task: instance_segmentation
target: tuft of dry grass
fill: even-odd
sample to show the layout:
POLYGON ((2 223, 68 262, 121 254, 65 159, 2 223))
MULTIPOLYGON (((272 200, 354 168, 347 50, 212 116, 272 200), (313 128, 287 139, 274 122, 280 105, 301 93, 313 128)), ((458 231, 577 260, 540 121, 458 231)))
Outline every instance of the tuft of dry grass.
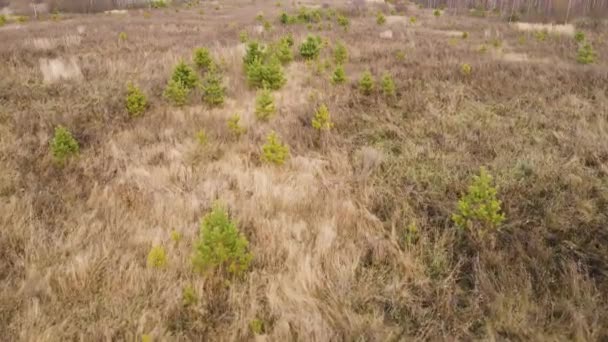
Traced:
POLYGON ((605 26, 584 33, 599 55, 595 65, 576 64, 577 43, 567 35, 551 35, 542 42, 500 19, 450 15, 433 18, 431 9, 407 8, 407 15, 418 18, 415 27, 387 17, 392 38, 378 39, 385 29, 375 24, 374 10, 354 12, 345 2, 331 3, 339 14, 350 15, 348 32, 334 23, 331 30, 314 31, 329 43, 310 64, 298 58, 285 69, 287 84, 275 93, 277 114, 265 123, 255 120, 255 89, 248 87, 241 63, 245 49, 238 33, 256 31, 255 13, 263 12, 274 28, 254 36, 266 44, 292 33, 297 47, 310 33, 305 24, 281 25, 274 21, 282 11, 297 12, 291 3, 232 0, 221 3, 203 2, 195 6, 152 10, 147 18, 138 10, 129 10, 126 15, 70 14, 70 20, 28 22, 16 29, 12 23, 0 30, 0 125, 0 257, 0 330, 6 340, 56 341, 77 339, 110 340, 244 340, 605 340, 608 336, 608 139, 608 49, 605 26), (253 256, 248 273, 234 279, 192 272, 192 255, 201 220, 219 200, 247 239, 253 256), (189 58, 198 46, 206 46, 221 68, 227 97, 222 107, 208 108, 196 93, 189 105, 176 109, 161 98, 176 61, 189 58), (492 174, 506 219, 494 234, 494 244, 479 244, 450 221, 459 200, 482 165, 492 174), (80 154, 58 168, 48 148, 55 126, 67 126, 80 145, 80 154), (358 88, 358 76, 368 69, 374 76, 393 75, 396 93, 388 102, 379 90, 363 96, 358 88), (291 157, 280 167, 260 162, 261 147, 272 130, 288 145, 291 157), (146 113, 134 121, 126 112, 123 94, 127 83, 138 84, 149 99, 146 113), (339 41, 348 48, 347 83, 338 87, 331 84, 332 48, 339 41), (331 109, 332 130, 321 134, 312 126, 311 116, 324 103, 331 109), (150 250, 163 249, 163 267, 147 267, 150 250), (244 129, 238 138, 226 123, 237 113, 244 129), (474 71, 465 78, 460 71, 465 62, 474 71), (117 43, 118 32, 128 32, 128 42, 117 43), (206 132, 206 144, 200 144, 196 133, 206 132), (484 43, 491 50, 482 55, 476 49, 484 43), (449 42, 466 31, 469 39, 449 42), (493 40, 502 42, 500 50, 490 47, 493 40))

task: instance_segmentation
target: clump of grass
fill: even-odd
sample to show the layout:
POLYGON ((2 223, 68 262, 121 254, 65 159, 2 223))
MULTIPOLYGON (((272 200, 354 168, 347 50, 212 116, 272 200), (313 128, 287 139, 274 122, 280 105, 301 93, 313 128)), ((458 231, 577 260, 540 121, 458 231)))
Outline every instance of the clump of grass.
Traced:
POLYGON ((412 16, 411 18, 410 16, 409 22, 412 24, 416 24, 417 20, 418 19, 414 16, 412 16))
POLYGON ((263 22, 263 27, 265 32, 270 32, 272 29, 273 28, 271 23, 269 21, 265 20, 263 22))
POLYGON ((215 204, 211 212, 204 217, 201 222, 199 236, 195 244, 195 250, 192 260, 195 271, 203 273, 213 271, 224 273, 235 276, 239 276, 248 269, 253 256, 248 250, 249 243, 245 237, 240 233, 235 221, 231 220, 223 206, 215 204))
POLYGON ((405 61, 406 57, 406 53, 402 50, 398 50, 395 54, 396 59, 400 62, 401 62, 405 61))
POLYGON ((359 89, 362 94, 366 95, 370 95, 372 92, 375 86, 375 82, 370 72, 371 71, 365 71, 362 75, 359 81, 359 89))
POLYGON ((209 50, 206 48, 202 47, 194 50, 193 59, 194 64, 200 69, 203 70, 208 70, 214 62, 213 59, 210 54, 209 50))
POLYGON ((382 78, 382 89, 383 93, 386 98, 391 98, 395 97, 396 93, 396 89, 394 81, 391 75, 387 73, 385 73, 382 78))
POLYGON ((247 129, 240 124, 240 116, 237 114, 235 114, 229 118, 227 123, 229 131, 237 138, 241 136, 242 134, 246 133, 247 129))
POLYGON ((319 131, 329 131, 334 125, 332 121, 331 122, 331 117, 328 109, 326 105, 322 104, 315 113, 315 114, 312 120, 312 124, 313 128, 319 131))
POLYGON ((334 48, 333 51, 334 62, 339 65, 346 63, 348 59, 348 51, 346 47, 343 43, 339 42, 338 42, 334 48))
POLYGON ((150 251, 148 254, 147 259, 147 266, 150 268, 164 268, 167 264, 167 257, 165 249, 161 246, 154 246, 150 251))
POLYGON ((202 86, 203 96, 203 101, 212 106, 221 106, 224 102, 225 87, 223 85, 222 75, 215 67, 211 67, 211 68, 203 80, 202 86))
POLYGON ((178 245, 182 238, 183 237, 181 233, 175 230, 174 229, 171 233, 171 240, 173 241, 175 245, 178 245))
POLYGON ((336 85, 344 83, 346 80, 346 75, 344 69, 342 65, 338 65, 335 69, 332 75, 331 82, 336 85))
POLYGON ((127 85, 126 108, 130 116, 135 117, 141 116, 145 111, 148 105, 147 98, 139 88, 130 83, 127 85))
POLYGON ((502 46, 502 42, 499 38, 495 38, 490 41, 490 42, 493 47, 498 49, 499 48, 502 46))
POLYGON ((384 25, 386 23, 386 19, 383 13, 382 12, 378 12, 376 16, 376 23, 379 25, 384 25))
POLYGON ((79 154, 79 146, 78 142, 74 138, 69 130, 63 126, 59 125, 55 129, 53 138, 50 145, 52 155, 54 159, 57 163, 62 164, 70 157, 79 154))
POLYGON ((320 37, 316 36, 308 35, 306 39, 300 46, 299 51, 301 56, 307 60, 314 59, 318 57, 322 46, 322 41, 320 37))
POLYGON ((288 158, 290 154, 289 147, 282 142, 273 130, 267 137, 267 142, 263 145, 261 159, 263 162, 270 163, 277 165, 283 165, 288 158))
POLYGON ((487 233, 496 229, 504 221, 505 216, 501 211, 501 201, 497 199, 497 190, 492 184, 492 178, 484 168, 481 168, 479 176, 474 176, 472 184, 469 187, 467 194, 462 197, 458 202, 457 213, 453 214, 452 219, 457 226, 461 229, 469 231, 477 235, 483 236, 487 233))
POLYGON ((595 62, 597 55, 590 43, 584 43, 583 45, 579 47, 577 55, 577 62, 581 64, 591 64, 595 62))
POLYGON ((548 37, 549 34, 547 30, 545 29, 543 30, 537 31, 535 34, 535 38, 539 41, 545 41, 548 37))
POLYGON ((120 32, 118 36, 119 40, 123 42, 127 40, 127 38, 128 38, 126 33, 124 32, 120 32))
POLYGON ((461 75, 465 76, 466 77, 470 76, 472 72, 472 68, 470 64, 465 63, 461 65, 460 70, 461 75))
POLYGON ((263 88, 258 94, 256 100, 256 106, 255 113, 256 117, 260 120, 265 121, 271 118, 276 112, 276 108, 274 103, 274 99, 271 92, 268 88, 263 88))

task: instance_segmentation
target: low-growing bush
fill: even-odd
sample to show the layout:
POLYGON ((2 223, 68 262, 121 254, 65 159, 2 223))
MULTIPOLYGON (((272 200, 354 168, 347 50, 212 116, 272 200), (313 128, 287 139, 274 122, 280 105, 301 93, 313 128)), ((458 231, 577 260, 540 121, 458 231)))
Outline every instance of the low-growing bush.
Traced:
POLYGON ((342 15, 338 15, 337 18, 337 22, 339 26, 340 26, 346 31, 348 30, 350 25, 350 21, 347 17, 342 15))
POLYGON ((501 201, 497 199, 497 190, 492 184, 492 178, 483 167, 481 168, 479 176, 475 176, 471 185, 469 186, 467 194, 462 197, 458 202, 457 213, 452 215, 452 219, 459 229, 470 231, 474 234, 482 236, 491 231, 495 230, 505 219, 505 215, 501 213, 501 201))
POLYGON ((577 55, 577 62, 581 64, 591 64, 595 62, 597 55, 590 43, 584 43, 583 45, 579 47, 577 55))
POLYGON ((195 250, 192 260, 194 268, 197 272, 204 273, 215 271, 221 273, 227 273, 228 275, 239 276, 248 269, 253 256, 248 250, 249 243, 245 237, 240 232, 235 222, 231 220, 225 209, 220 204, 215 204, 212 210, 209 214, 205 215, 201 222, 199 236, 195 244, 195 250))
POLYGON ((170 79, 163 93, 164 97, 175 105, 178 106, 182 106, 186 104, 190 93, 190 89, 180 82, 173 79, 170 79))
POLYGON ((378 12, 376 16, 376 23, 379 25, 384 25, 386 23, 386 19, 383 13, 382 12, 378 12))
POLYGON ((203 94, 203 101, 208 104, 212 106, 218 106, 223 104, 224 102, 225 87, 223 85, 222 75, 215 67, 211 67, 211 68, 203 80, 202 88, 203 94))
POLYGON ((436 18, 437 17, 441 16, 441 10, 439 9, 435 9, 433 10, 433 14, 436 18))
POLYGON ((126 109, 130 116, 135 117, 141 116, 147 108, 147 98, 140 89, 132 84, 127 84, 126 109))
POLYGON ((334 48, 333 51, 334 62, 337 64, 343 64, 347 62, 348 58, 348 52, 346 46, 340 42, 338 42, 334 48))
POLYGON ((465 63, 461 65, 460 71, 461 75, 465 76, 470 76, 472 72, 472 68, 470 64, 465 63))
POLYGON ((167 257, 165 249, 161 246, 154 246, 150 251, 148 254, 147 259, 147 266, 150 268, 162 268, 166 266, 167 264, 167 257))
POLYGON ((537 31, 535 34, 536 39, 541 42, 546 40, 547 39, 549 34, 547 30, 545 29, 543 30, 537 31))
POLYGON ((274 103, 274 99, 270 89, 265 88, 258 92, 256 99, 256 106, 255 113, 256 117, 260 120, 265 121, 271 118, 276 112, 276 108, 274 103))
POLYGON ((259 88, 267 87, 274 90, 279 89, 284 85, 286 81, 280 61, 276 56, 272 56, 268 61, 264 62, 260 59, 256 59, 252 64, 247 67, 247 76, 248 82, 252 87, 259 88))
POLYGON ((127 39, 127 34, 124 32, 120 32, 118 36, 120 42, 121 41, 126 41, 127 39))
POLYGON ((469 33, 465 31, 466 32, 462 32, 462 39, 467 39, 469 35, 469 33))
POLYGON ((263 162, 270 163, 277 165, 283 165, 288 158, 290 154, 288 146, 281 142, 281 141, 274 131, 267 136, 267 142, 263 145, 261 159, 263 162))
POLYGON ((331 119, 329 111, 326 105, 324 104, 319 107, 314 116, 312 120, 312 125, 316 130, 321 131, 329 131, 334 125, 331 119))
POLYGON ((181 84, 184 87, 191 90, 195 88, 198 83, 198 78, 194 70, 184 62, 180 61, 175 67, 172 75, 171 80, 181 84))
POLYGON ((576 42, 581 43, 584 41, 585 41, 585 36, 584 32, 580 31, 576 31, 574 38, 576 42))
POLYGON ((359 88, 361 92, 365 95, 370 95, 372 92, 374 88, 375 84, 374 80, 370 72, 369 71, 365 71, 359 81, 359 88))
POLYGON ((243 134, 246 133, 247 129, 240 124, 240 117, 238 114, 234 114, 233 116, 228 119, 227 125, 229 130, 234 136, 238 138, 239 137, 243 134))
POLYGON ((193 56, 193 59, 194 63, 199 69, 204 70, 208 70, 214 62, 212 58, 208 49, 203 47, 195 49, 193 56))
POLYGON ((61 164, 68 158, 79 153, 79 144, 68 129, 60 125, 55 128, 54 135, 50 145, 52 155, 55 161, 61 164))
POLYGON ((391 75, 387 73, 385 73, 382 78, 382 87, 383 95, 388 98, 390 98, 394 97, 396 93, 396 89, 394 81, 391 75))
POLYGON ((336 85, 344 83, 346 80, 346 75, 344 69, 342 65, 338 65, 334 71, 331 79, 332 83, 336 85))
POLYGON ((411 16, 409 20, 411 24, 416 24, 417 20, 418 19, 414 16, 411 16))
POLYGON ((308 35, 306 39, 300 46, 299 50, 302 57, 309 60, 317 58, 319 56, 322 44, 321 37, 317 36, 308 35))

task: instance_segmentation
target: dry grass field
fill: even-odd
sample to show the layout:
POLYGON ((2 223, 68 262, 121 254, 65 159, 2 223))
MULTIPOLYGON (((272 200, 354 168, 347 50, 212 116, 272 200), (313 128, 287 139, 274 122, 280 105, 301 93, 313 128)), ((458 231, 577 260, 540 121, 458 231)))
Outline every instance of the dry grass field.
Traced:
POLYGON ((399 341, 421 340, 606 341, 608 337, 608 24, 579 20, 571 26, 538 27, 511 24, 495 16, 434 15, 432 9, 371 3, 360 13, 342 1, 316 7, 324 14, 320 22, 283 24, 278 19, 283 11, 294 16, 304 4, 269 1, 230 0, 159 9, 136 9, 114 14, 62 14, 58 17, 0 26, 0 335, 4 341, 399 341), (247 270, 237 277, 222 269, 197 273, 192 262, 202 219, 215 205, 223 205, 248 243, 252 259, 247 270), (266 122, 256 118, 256 90, 248 84, 242 63, 248 46, 246 39, 268 45, 292 33, 294 61, 283 66, 286 83, 274 92, 276 115, 266 122), (226 91, 223 105, 211 107, 201 100, 203 91, 195 89, 184 107, 175 106, 162 95, 175 65, 181 60, 192 65, 193 50, 206 46, 221 72, 226 91), (504 219, 494 225, 476 221, 467 227, 458 226, 452 217, 482 166, 493 178, 504 219), (56 128, 67 127, 79 145, 79 152, 60 164, 50 148, 56 128), (289 147, 290 155, 282 166, 262 161, 262 148, 271 130, 289 147), (134 118, 125 109, 128 83, 138 86, 149 100, 144 113, 134 118), (339 41, 348 49, 344 85, 330 81, 336 65, 332 53, 339 41), (323 38, 319 58, 305 62, 298 49, 309 33, 323 38), (593 64, 577 63, 579 30, 597 54, 593 64), (313 115, 325 103, 334 126, 322 132, 312 127, 313 115), (359 89, 359 78, 368 70, 377 84, 368 96, 359 89), (246 132, 237 138, 228 127, 228 120, 237 113, 246 132), (395 96, 385 95, 381 80, 386 73, 395 81, 395 96), (155 265, 150 265, 149 254, 154 247, 167 255, 155 265), (351 21, 347 31, 336 22, 341 14, 351 21), (377 24, 377 11, 383 11, 386 23, 377 24))

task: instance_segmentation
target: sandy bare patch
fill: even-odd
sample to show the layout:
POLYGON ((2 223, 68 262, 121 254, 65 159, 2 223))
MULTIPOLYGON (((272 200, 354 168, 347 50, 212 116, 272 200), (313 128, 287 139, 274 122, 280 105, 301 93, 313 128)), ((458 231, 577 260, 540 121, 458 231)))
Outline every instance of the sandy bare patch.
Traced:
POLYGON ((386 23, 389 25, 398 24, 402 24, 406 25, 408 22, 408 18, 404 16, 386 16, 386 23))
POLYGON ((517 23, 511 24, 517 29, 521 31, 546 31, 552 34, 559 34, 564 35, 573 36, 575 32, 575 27, 571 24, 557 24, 559 25, 550 24, 532 23, 519 22, 517 23))
POLYGON ((128 11, 126 10, 109 10, 104 12, 105 14, 118 15, 123 15, 128 13, 128 11))
POLYGON ((40 58, 39 63, 40 69, 42 73, 44 82, 47 83, 53 83, 61 80, 78 79, 82 78, 82 74, 75 57, 71 57, 68 61, 60 58, 52 59, 40 58))
POLYGON ((392 39, 393 37, 393 32, 391 30, 387 30, 380 33, 380 38, 387 39, 392 39))

